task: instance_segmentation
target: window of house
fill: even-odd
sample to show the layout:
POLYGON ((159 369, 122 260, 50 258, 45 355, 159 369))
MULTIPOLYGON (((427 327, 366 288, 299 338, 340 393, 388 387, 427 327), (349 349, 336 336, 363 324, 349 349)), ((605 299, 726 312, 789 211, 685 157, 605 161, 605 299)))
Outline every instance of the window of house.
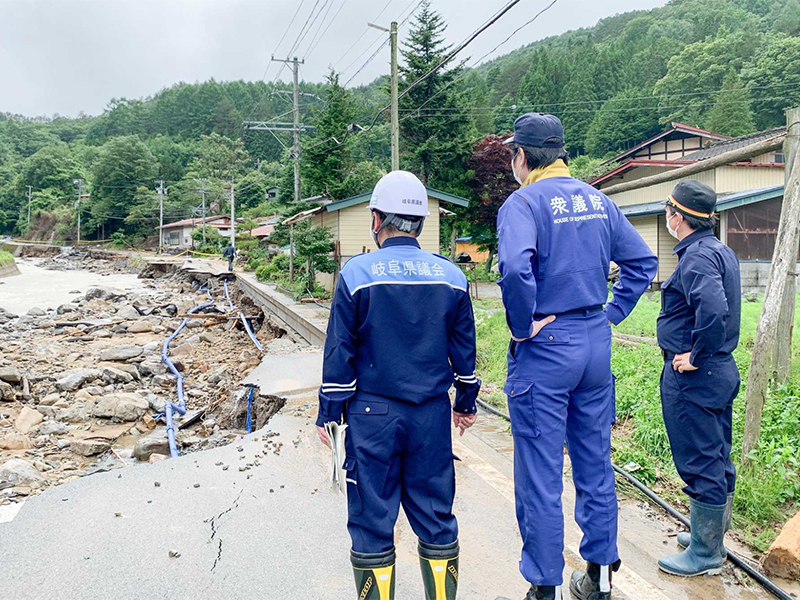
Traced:
POLYGON ((727 238, 728 246, 732 248, 741 260, 772 260, 779 225, 782 203, 782 199, 774 199, 735 208, 727 211, 727 238))
POLYGON ((180 245, 180 232, 168 232, 166 239, 166 245, 180 245))
POLYGON ((779 151, 775 153, 774 158, 774 163, 777 164, 784 164, 785 162, 785 157, 783 153, 784 152, 779 151))

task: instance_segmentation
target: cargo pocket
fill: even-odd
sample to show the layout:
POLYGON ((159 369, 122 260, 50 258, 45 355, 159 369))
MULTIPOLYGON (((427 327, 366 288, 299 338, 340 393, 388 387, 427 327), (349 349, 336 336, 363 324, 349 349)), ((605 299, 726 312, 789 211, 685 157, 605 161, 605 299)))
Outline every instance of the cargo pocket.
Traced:
POLYGON ((540 434, 537 423, 533 398, 532 382, 513 380, 508 380, 505 386, 504 390, 508 397, 508 406, 511 419, 512 434, 515 436, 534 438, 538 437, 540 434))
POLYGON ((363 506, 358 483, 357 463, 355 458, 351 457, 346 457, 343 466, 346 473, 348 513, 355 516, 361 515, 363 511, 363 506))

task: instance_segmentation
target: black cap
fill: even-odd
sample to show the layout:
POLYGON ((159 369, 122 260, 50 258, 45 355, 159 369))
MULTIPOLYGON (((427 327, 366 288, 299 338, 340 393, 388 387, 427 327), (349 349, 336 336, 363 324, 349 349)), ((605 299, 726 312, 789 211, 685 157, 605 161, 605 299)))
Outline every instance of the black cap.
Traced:
POLYGON ((695 180, 685 180, 676 185, 672 194, 667 201, 667 204, 690 216, 701 218, 708 218, 712 216, 715 209, 717 197, 715 192, 712 188, 705 184, 695 180))
POLYGON ((517 118, 514 123, 514 135, 503 142, 505 144, 513 143, 524 146, 539 148, 560 148, 564 146, 564 130, 561 121, 554 115, 543 113, 526 113, 517 118))

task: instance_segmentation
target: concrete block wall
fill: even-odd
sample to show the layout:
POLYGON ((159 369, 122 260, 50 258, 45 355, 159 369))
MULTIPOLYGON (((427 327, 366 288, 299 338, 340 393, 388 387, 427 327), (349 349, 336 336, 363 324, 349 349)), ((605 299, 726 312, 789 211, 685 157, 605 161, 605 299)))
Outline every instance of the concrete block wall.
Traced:
MULTIPOLYGON (((743 293, 754 292, 763 294, 765 293, 771 266, 771 262, 767 261, 760 262, 741 262, 740 267, 742 290, 743 293)), ((800 272, 800 266, 797 271, 800 272)), ((800 285, 797 290, 800 291, 800 285)), ((798 276, 795 280, 800 279, 798 276)), ((800 282, 796 281, 796 285, 800 282)))

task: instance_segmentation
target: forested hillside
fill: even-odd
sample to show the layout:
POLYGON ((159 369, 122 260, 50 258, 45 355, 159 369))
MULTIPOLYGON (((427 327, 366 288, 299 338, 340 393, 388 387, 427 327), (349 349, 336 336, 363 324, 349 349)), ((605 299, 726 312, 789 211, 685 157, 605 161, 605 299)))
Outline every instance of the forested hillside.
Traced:
MULTIPOLYGON (((735 136, 784 124, 783 108, 800 105, 800 0, 674 0, 664 7, 606 18, 593 27, 545 39, 472 69, 476 57, 448 65, 401 99, 401 167, 416 171, 431 186, 474 198, 483 185, 475 180, 473 148, 487 134, 507 132, 517 114, 536 109, 561 116, 576 169, 585 174, 602 159, 660 130, 671 119, 735 136)), ((291 120, 291 85, 279 83, 210 81, 195 84, 179 83, 144 99, 112 99, 102 115, 46 118, 0 114, 0 232, 28 233, 28 192, 33 222, 40 213, 60 224, 57 235, 68 240, 76 225, 77 180, 83 180, 82 227, 85 238, 103 238, 118 230, 129 236, 150 234, 157 223, 156 181, 163 179, 168 190, 166 221, 197 215, 203 189, 210 204, 222 202, 228 182, 235 181, 238 205, 254 218, 282 207, 267 202, 267 188, 278 185, 283 203, 292 198, 289 134, 243 130, 243 120, 291 120)), ((301 84, 302 121, 318 128, 304 135, 302 157, 303 197, 323 193, 339 198, 368 190, 389 165, 388 115, 374 116, 389 102, 386 78, 355 89, 342 88, 336 73, 323 82, 301 84), (367 131, 347 134, 349 123, 360 123, 367 131)), ((402 31, 401 91, 446 55, 443 24, 433 1, 419 10, 409 29, 402 31)), ((513 40, 538 35, 533 24, 513 40)))

